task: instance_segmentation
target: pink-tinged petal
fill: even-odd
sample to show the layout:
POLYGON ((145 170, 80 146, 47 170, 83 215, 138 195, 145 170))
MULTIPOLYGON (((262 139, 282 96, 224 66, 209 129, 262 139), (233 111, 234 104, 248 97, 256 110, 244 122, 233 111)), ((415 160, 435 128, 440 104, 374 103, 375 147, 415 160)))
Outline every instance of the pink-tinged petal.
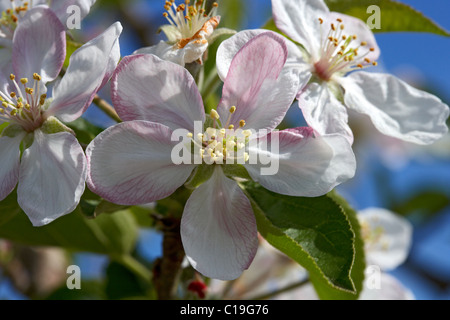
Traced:
POLYGON ((71 134, 66 132, 51 134, 45 134, 38 130, 34 131, 34 143, 24 151, 21 160, 18 190, 18 202, 35 227, 45 225, 64 215, 72 212, 76 208, 85 189, 86 172, 86 159, 82 148, 75 137, 71 134))
POLYGON ((321 35, 322 29, 318 18, 325 19, 329 14, 329 10, 324 1, 320 0, 272 0, 272 11, 274 20, 277 27, 290 38, 304 46, 308 52, 312 55, 314 60, 317 60, 318 54, 320 47, 321 35))
POLYGON ((296 128, 280 131, 274 131, 265 136, 261 137, 256 141, 251 141, 249 146, 250 164, 244 165, 254 181, 258 182, 267 189, 277 193, 293 196, 299 196, 314 197, 323 195, 332 190, 335 186, 352 177, 356 166, 353 153, 349 144, 345 138, 339 136, 333 137, 314 137, 312 128, 296 128), (334 148, 330 142, 337 144, 334 148), (254 158, 256 154, 259 158, 254 158))
MULTIPOLYGON (((255 29, 251 30, 246 30, 239 32, 221 43, 218 49, 216 61, 218 74, 221 79, 225 80, 234 57, 240 49, 252 39, 261 34, 267 32, 273 32, 263 29, 255 29)), ((311 66, 303 60, 301 49, 299 49, 297 45, 287 39, 284 39, 288 50, 288 55, 287 60, 284 66, 283 73, 285 69, 297 69, 300 77, 300 87, 303 87, 309 80, 311 76, 311 66)))
POLYGON ((119 60, 120 56, 119 37, 122 31, 122 27, 120 23, 116 22, 100 35, 85 44, 73 53, 70 58, 69 66, 64 76, 57 86, 53 89, 53 95, 54 99, 46 112, 47 116, 53 115, 66 122, 71 122, 81 116, 91 103, 95 95, 109 79, 119 60))
POLYGON ((20 21, 14 34, 13 43, 13 54, 12 61, 15 75, 21 78, 25 77, 33 80, 33 73, 37 73, 41 75, 44 84, 55 79, 58 75, 63 65, 66 54, 66 39, 65 28, 53 12, 48 8, 44 6, 40 6, 30 9, 20 21))
POLYGON ((198 271, 207 277, 225 280, 232 280, 240 276, 243 271, 249 267, 256 253, 258 245, 256 222, 250 202, 236 182, 226 177, 220 166, 216 166, 212 177, 193 191, 185 206, 181 223, 181 235, 186 255, 192 266, 198 271))
POLYGON ((88 14, 91 8, 97 0, 67 0, 63 1, 59 0, 54 0, 50 2, 50 8, 52 9, 63 25, 67 25, 67 22, 70 17, 75 14, 81 15, 77 18, 81 20, 88 14), (71 6, 76 6, 77 9, 75 9, 71 6))
POLYGON ((344 99, 346 106, 370 117, 375 127, 382 133, 402 140, 419 144, 431 144, 448 132, 446 121, 449 115, 449 107, 437 97, 427 92, 416 89, 405 82, 389 74, 370 73, 361 71, 352 73, 348 77, 342 78, 338 81, 345 89, 344 99))
POLYGON ((362 227, 362 233, 364 240, 366 249, 365 250, 368 265, 377 265, 384 271, 389 271, 394 269, 405 262, 411 249, 413 228, 410 222, 405 218, 383 208, 367 208, 358 212, 358 219, 362 227))
POLYGON ((174 49, 174 45, 170 44, 165 41, 161 40, 158 44, 148 47, 142 48, 137 50, 132 54, 152 54, 158 57, 163 60, 169 61, 179 65, 184 66, 185 64, 185 50, 174 49))
POLYGON ((327 83, 311 83, 298 94, 298 104, 308 125, 313 128, 318 135, 339 134, 346 137, 351 145, 353 144, 354 136, 348 124, 348 116, 347 109, 336 98, 329 88, 327 83))
POLYGON ((171 156, 172 150, 178 142, 171 141, 172 131, 167 127, 160 124, 147 121, 137 120, 121 123, 107 129, 96 137, 90 144, 86 150, 88 161, 88 175, 87 184, 90 189, 107 200, 118 204, 131 205, 149 203, 167 197, 186 182, 195 166, 187 164, 177 165, 172 162, 171 156))
POLYGON ((294 72, 281 73, 287 58, 287 49, 284 39, 271 32, 267 32, 254 37, 244 46, 238 52, 233 59, 224 84, 222 98, 217 109, 223 122, 227 121, 230 114, 229 109, 234 105, 237 110, 231 115, 229 123, 238 129, 240 120, 245 120, 247 129, 273 129, 279 125, 293 101, 299 89, 299 79, 294 72))
POLYGON ((0 164, 0 201, 10 194, 14 189, 18 181, 19 175, 20 153, 20 143, 24 136, 24 134, 13 137, 8 137, 6 136, 0 137, 0 164))
POLYGON ((136 120, 146 120, 163 124, 174 130, 182 128, 193 131, 195 121, 205 121, 203 102, 194 79, 185 68, 171 62, 165 61, 151 54, 125 56, 114 73, 112 80, 112 100, 118 114, 123 121, 136 120))

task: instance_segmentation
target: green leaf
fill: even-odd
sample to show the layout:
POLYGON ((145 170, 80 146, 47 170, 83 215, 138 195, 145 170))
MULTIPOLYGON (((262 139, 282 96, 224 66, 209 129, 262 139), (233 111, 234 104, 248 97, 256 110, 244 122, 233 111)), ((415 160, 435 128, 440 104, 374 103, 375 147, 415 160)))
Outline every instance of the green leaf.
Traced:
POLYGON ((403 3, 391 0, 354 0, 350 1, 346 0, 325 0, 330 10, 350 15, 366 21, 374 14, 374 11, 368 11, 368 7, 374 5, 380 7, 381 24, 379 29, 372 29, 373 32, 391 32, 395 31, 416 32, 426 32, 446 36, 450 36, 450 33, 420 12, 419 12, 410 6, 403 3))
POLYGON ((104 285, 102 282, 91 280, 81 280, 81 290, 73 289, 69 289, 65 283, 59 288, 52 292, 49 296, 44 299, 49 300, 105 300, 106 298, 104 291, 104 285))
POLYGON ((311 277, 311 280, 317 292, 322 299, 335 300, 346 300, 357 299, 363 288, 364 276, 364 271, 366 267, 364 245, 361 235, 361 229, 357 217, 357 213, 350 206, 344 198, 343 198, 334 191, 333 191, 326 195, 340 206, 347 217, 355 234, 355 239, 354 243, 355 251, 355 255, 351 273, 351 278, 355 284, 356 294, 342 291, 334 288, 330 288, 322 279, 316 279, 314 273, 311 277))
POLYGON ((398 203, 392 207, 392 211, 405 216, 411 214, 421 215, 425 217, 430 217, 437 213, 441 212, 444 209, 450 205, 450 197, 443 192, 437 191, 425 191, 414 195, 407 199, 403 202, 398 203))
POLYGON ((39 227, 33 227, 25 213, 21 212, 17 214, 11 219, 0 225, 0 237, 21 243, 30 245, 57 246, 76 251, 84 251, 114 255, 121 255, 128 254, 134 249, 138 234, 138 228, 135 220, 132 214, 127 211, 116 212, 115 214, 101 215, 95 219, 86 219, 79 208, 73 212, 60 218, 45 226, 39 227))
POLYGON ((147 296, 147 292, 146 283, 143 283, 137 275, 121 264, 114 261, 107 266, 106 272, 106 284, 105 291, 108 299, 113 300, 147 296))
POLYGON ((66 44, 66 57, 63 66, 64 69, 67 69, 69 65, 71 55, 78 49, 83 45, 80 43, 75 42, 69 39, 67 39, 66 44))
POLYGON ((356 298, 362 285, 362 279, 352 279, 357 247, 355 247, 355 232, 352 228, 353 224, 341 205, 328 196, 312 198, 287 196, 274 193, 267 190, 253 182, 247 182, 242 185, 252 204, 256 218, 259 232, 269 243, 283 252, 309 271, 311 280, 316 288, 320 297, 326 299, 349 297, 356 298))
POLYGON ((100 133, 104 130, 103 129, 94 125, 84 118, 78 118, 78 119, 72 122, 65 124, 74 131, 77 138, 80 143, 87 145, 100 133))
POLYGON ((17 201, 17 195, 15 191, 14 191, 2 201, 0 203, 0 226, 1 226, 6 223, 10 220, 21 211, 21 209, 18 204, 17 201))

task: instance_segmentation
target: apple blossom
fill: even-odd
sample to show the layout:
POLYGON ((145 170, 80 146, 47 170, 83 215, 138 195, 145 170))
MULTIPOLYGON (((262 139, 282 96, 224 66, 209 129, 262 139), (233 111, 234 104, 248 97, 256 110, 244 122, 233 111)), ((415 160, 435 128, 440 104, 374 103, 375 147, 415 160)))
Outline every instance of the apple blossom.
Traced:
POLYGON ((10 66, 11 60, 11 52, 14 34, 17 27, 27 12, 31 9, 38 6, 42 7, 43 6, 49 8, 57 16, 61 23, 65 26, 67 25, 67 20, 71 13, 68 9, 71 6, 77 6, 79 9, 80 19, 84 18, 89 12, 91 7, 95 2, 97 0, 34 0, 30 1, 24 0, 0 0, 0 71, 6 73, 13 72, 10 66))
POLYGON ((214 2, 209 13, 206 12, 206 1, 200 0, 195 0, 191 5, 189 0, 177 6, 174 0, 164 2, 165 3, 163 16, 168 20, 169 24, 161 27, 167 38, 167 41, 161 40, 158 44, 136 50, 134 54, 153 54, 164 60, 168 60, 183 66, 188 63, 197 62, 202 63, 204 54, 207 49, 210 42, 219 35, 225 33, 233 33, 235 32, 224 28, 216 29, 220 22, 220 16, 217 15, 218 4, 214 2))
MULTIPOLYGON (((357 216, 361 226, 363 239, 365 245, 364 250, 366 258, 366 279, 359 297, 360 300, 410 300, 414 299, 413 293, 397 279, 388 273, 405 262, 411 248, 412 236, 412 225, 408 220, 384 208, 371 207, 358 212, 357 216), (370 272, 374 266, 378 267, 379 273, 370 272), (372 282, 372 277, 376 277, 376 281, 372 282)), ((261 239, 257 255, 255 257, 255 262, 233 285, 231 289, 227 289, 225 299, 252 299, 302 282, 301 286, 273 296, 274 299, 285 300, 317 300, 318 296, 311 282, 307 282, 308 274, 306 270, 284 254, 268 244, 265 240, 261 239)), ((212 295, 220 296, 227 284, 219 281, 213 281, 210 285, 210 291, 212 295)))
POLYGON ((188 180, 192 181, 199 172, 206 172, 186 203, 181 221, 181 235, 185 251, 191 265, 205 276, 221 279, 235 279, 251 264, 258 245, 256 222, 250 202, 230 171, 236 163, 235 158, 229 159, 229 153, 238 149, 250 151, 240 161, 250 177, 271 191, 296 196, 317 196, 325 194, 338 184, 354 175, 355 161, 350 145, 341 136, 315 137, 309 128, 297 128, 280 131, 274 130, 282 121, 298 90, 298 79, 293 72, 282 73, 287 57, 287 49, 283 38, 272 33, 264 33, 253 39, 236 54, 224 83, 221 100, 218 107, 206 118, 202 100, 192 75, 183 67, 150 54, 134 55, 123 58, 112 78, 112 101, 123 122, 107 129, 92 141, 86 151, 88 162, 88 188, 113 203, 128 205, 148 203, 168 197, 188 180), (178 144, 173 134, 181 128, 188 141, 187 150, 200 158, 200 163, 173 162, 173 150, 178 144), (261 164, 250 164, 249 154, 264 155, 279 162, 279 171, 270 176, 260 174, 261 164), (262 149, 273 140, 279 141, 279 151, 262 149), (246 137, 239 143, 229 131, 234 128, 246 137), (204 133, 195 133, 195 123, 199 124, 204 133), (264 135, 253 134, 253 130, 266 130, 264 135), (250 144, 251 139, 257 139, 256 143, 250 144))
MULTIPOLYGON (((348 124, 348 115, 346 107, 368 115, 377 129, 384 134, 413 143, 422 144, 430 144, 439 139, 448 131, 445 122, 449 115, 449 107, 434 95, 414 88, 403 81, 389 74, 367 72, 359 70, 376 66, 380 52, 373 34, 363 21, 347 15, 330 11, 322 0, 272 0, 273 14, 274 20, 278 28, 293 40, 301 44, 303 48, 290 49, 290 60, 293 68, 301 71, 301 82, 306 84, 300 91, 297 97, 305 119, 315 132, 322 135, 336 133, 346 136, 350 143, 353 143, 353 134, 348 124)), ((229 59, 250 38, 263 30, 245 30, 228 39, 226 54, 218 55, 217 61, 219 74, 226 75, 229 65, 229 59)))
POLYGON ((30 219, 34 226, 44 225, 75 209, 85 188, 86 164, 83 150, 72 132, 58 120, 70 122, 80 117, 92 101, 96 93, 109 79, 120 56, 118 38, 122 30, 120 23, 115 23, 101 35, 83 45, 71 56, 69 65, 64 76, 54 87, 51 98, 48 98, 46 84, 56 79, 63 65, 66 53, 66 44, 65 29, 53 11, 43 6, 37 6, 27 11, 15 31, 12 47, 12 66, 14 73, 5 78, 2 74, 0 97, 0 124, 4 124, 0 137, 0 199, 2 200, 13 191, 17 184, 18 203, 30 219))

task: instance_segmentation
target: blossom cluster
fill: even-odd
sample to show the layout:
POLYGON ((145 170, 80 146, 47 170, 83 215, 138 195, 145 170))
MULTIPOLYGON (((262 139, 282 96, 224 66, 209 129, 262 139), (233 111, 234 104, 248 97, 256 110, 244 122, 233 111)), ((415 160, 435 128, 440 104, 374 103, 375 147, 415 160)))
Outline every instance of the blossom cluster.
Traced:
POLYGON ((86 187, 105 200, 122 205, 141 205, 167 198, 186 184, 193 190, 184 207, 181 222, 181 236, 187 259, 196 270, 207 277, 225 280, 237 279, 250 265, 258 249, 258 230, 252 204, 241 184, 242 180, 252 180, 273 193, 298 197, 316 197, 324 195, 355 175, 356 161, 353 149, 354 135, 348 123, 347 108, 367 115, 380 132, 391 137, 418 144, 431 144, 446 134, 449 107, 434 95, 417 89, 392 75, 375 72, 380 51, 372 31, 359 19, 329 10, 323 0, 272 0, 273 17, 277 27, 283 34, 263 29, 236 31, 221 28, 218 3, 207 6, 205 1, 165 2, 163 15, 169 23, 161 28, 168 39, 153 46, 139 49, 130 55, 121 57, 119 43, 122 27, 119 21, 72 53, 67 67, 63 67, 66 59, 66 7, 74 4, 82 8, 82 17, 86 16, 95 1, 6 1, 0 1, 0 53, 0 201, 17 189, 17 201, 34 226, 43 226, 75 210, 86 187), (111 88, 111 100, 121 122, 104 130, 84 148, 67 124, 82 116, 98 93, 109 81, 111 88), (213 109, 206 108, 198 87, 197 77, 188 66, 194 65, 201 68, 207 58, 215 60, 217 73, 223 83, 220 101, 213 109), (295 100, 309 126, 277 130, 295 100), (219 44, 216 57, 208 56, 209 45, 221 35, 230 36, 219 44), (176 161, 173 156, 181 154, 197 161, 176 161), (276 162, 276 170, 264 170, 276 162))

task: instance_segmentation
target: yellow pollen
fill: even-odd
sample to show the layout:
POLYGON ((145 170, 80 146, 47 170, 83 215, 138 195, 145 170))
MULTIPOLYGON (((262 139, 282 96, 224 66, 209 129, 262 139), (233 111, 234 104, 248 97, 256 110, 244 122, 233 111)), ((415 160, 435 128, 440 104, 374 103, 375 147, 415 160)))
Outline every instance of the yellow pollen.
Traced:
POLYGON ((371 59, 366 58, 363 60, 368 63, 372 62, 369 60, 371 59))
POLYGON ((233 128, 234 130, 234 125, 229 125, 228 129, 232 130, 233 128))
POLYGON ((372 52, 376 51, 375 50, 375 48, 370 48, 369 50, 372 52))
POLYGON ((377 66, 377 62, 375 61, 373 62, 372 63, 373 66, 377 66))
POLYGON ((193 135, 190 131, 188 134, 187 132, 187 137, 190 138, 194 137, 193 136, 193 135))
POLYGON ((354 34, 352 37, 353 40, 356 40, 357 38, 356 34, 355 36, 354 34))
POLYGON ((332 30, 335 31, 336 29, 335 25, 332 23, 331 26, 332 30))
POLYGON ((168 13, 166 11, 165 13, 164 11, 163 16, 167 18, 168 17, 168 13))
POLYGON ((232 115, 236 110, 236 107, 234 106, 232 106, 229 110, 229 111, 232 115))
POLYGON ((320 24, 324 24, 322 23, 324 22, 322 18, 317 19, 319 20, 320 24))
POLYGON ((361 41, 361 46, 364 46, 368 44, 366 43, 368 42, 364 41, 362 43, 361 41))
POLYGON ((242 132, 245 137, 248 137, 252 135, 252 134, 251 130, 243 130, 242 132))
POLYGON ((343 31, 345 27, 342 23, 340 26, 341 31, 342 29, 343 31))
POLYGON ((16 80, 15 79, 15 75, 11 74, 10 75, 11 82, 12 81, 16 80))
POLYGON ((363 65, 359 64, 356 66, 362 69, 363 67, 363 65))
POLYGON ((33 90, 32 88, 27 88, 25 89, 26 93, 27 93, 31 95, 32 95, 34 91, 33 90))
POLYGON ((245 120, 240 120, 239 124, 240 128, 244 127, 246 124, 245 120))
POLYGON ((343 20, 339 18, 338 18, 335 20, 341 23, 343 22, 343 20))
POLYGON ((13 99, 14 98, 16 97, 16 93, 15 92, 11 92, 10 95, 13 99))
POLYGON ((220 117, 216 110, 212 109, 210 113, 210 117, 213 119, 214 119, 218 120, 220 117))
POLYGON ((33 75, 33 79, 37 81, 41 81, 41 76, 39 74, 35 73, 33 75))
POLYGON ((26 78, 21 78, 20 81, 23 85, 24 84, 28 83, 28 79, 26 78))

